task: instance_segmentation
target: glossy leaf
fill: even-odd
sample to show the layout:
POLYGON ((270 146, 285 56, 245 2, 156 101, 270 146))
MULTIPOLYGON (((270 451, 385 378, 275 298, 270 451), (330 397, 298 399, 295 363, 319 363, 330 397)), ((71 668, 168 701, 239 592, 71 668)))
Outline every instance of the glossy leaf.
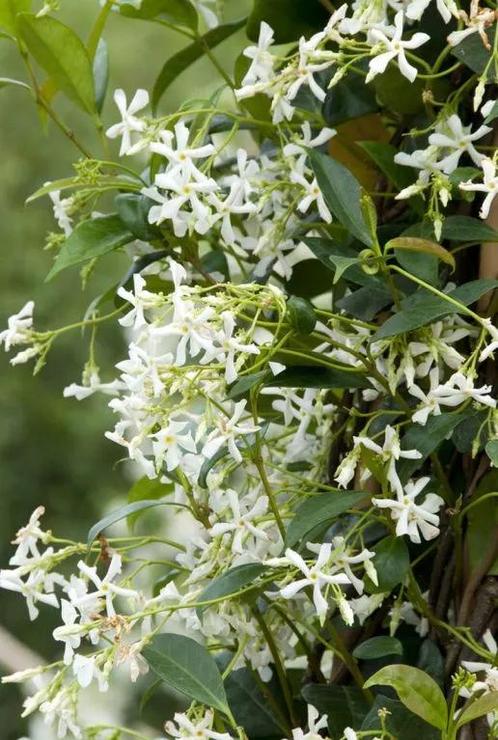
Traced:
POLYGON ((153 500, 141 500, 119 508, 104 517, 91 527, 87 536, 87 545, 90 546, 95 539, 104 529, 121 520, 140 511, 150 508, 163 505, 169 506, 184 507, 184 505, 178 503, 153 500))
MULTIPOLYGON (((197 601, 202 602, 229 596, 234 593, 253 586, 255 581, 265 572, 265 566, 259 563, 246 563, 232 568, 220 576, 212 580, 199 596, 197 601)), ((206 607, 198 607, 201 612, 206 607)))
POLYGON ((363 660, 373 660, 390 655, 403 655, 403 647, 400 641, 394 637, 386 636, 373 637, 357 645, 353 651, 353 656, 358 659, 363 660))
MULTIPOLYGON (((369 387, 368 382, 362 374, 345 370, 332 368, 326 368, 318 366, 291 366, 277 376, 277 381, 274 379, 268 381, 265 385, 275 385, 276 381, 279 387, 312 388, 360 388, 369 387)), ((281 358, 277 355, 277 361, 287 362, 287 356, 283 354, 281 358)))
POLYGON ((402 439, 401 444, 402 449, 417 449, 421 454, 421 458, 413 460, 407 459, 400 460, 398 467, 398 472, 402 481, 406 482, 409 477, 420 467, 428 456, 439 447, 443 440, 450 436, 457 425, 461 420, 461 415, 457 412, 447 412, 437 416, 430 416, 425 426, 416 424, 411 427, 402 439))
POLYGON ((328 19, 328 12, 318 0, 270 0, 254 0, 253 7, 247 23, 247 34, 250 40, 258 41, 260 26, 263 21, 269 24, 274 30, 276 44, 285 43, 299 39, 302 35, 309 36, 315 32, 323 29, 328 19))
POLYGON ((6 30, 10 35, 17 36, 17 31, 16 18, 17 14, 30 11, 32 0, 1 0, 0 5, 0 27, 6 30))
POLYGON ((88 53, 83 43, 72 29, 55 19, 47 16, 39 17, 30 14, 24 13, 18 16, 18 23, 24 41, 29 51, 41 67, 46 71, 50 78, 65 95, 83 110, 92 115, 95 111, 95 96, 92 67, 88 53))
MULTIPOLYGON (((282 717, 276 712, 274 702, 270 705, 266 696, 248 668, 242 668, 230 673, 225 682, 225 687, 230 707, 237 722, 245 731, 250 738, 260 738, 279 737, 287 732, 285 721, 285 708, 282 708, 282 717)), ((272 697, 276 701, 280 700, 280 688, 274 675, 269 683, 262 684, 266 690, 270 692, 272 697)))
POLYGON ((259 372, 253 373, 240 377, 233 385, 228 392, 226 397, 230 400, 235 400, 247 394, 249 390, 269 376, 267 369, 259 372))
POLYGON ((339 491, 313 495, 298 507, 288 527, 286 535, 286 546, 292 547, 304 538, 312 529, 321 524, 331 522, 340 515, 352 508, 363 507, 369 500, 369 493, 355 491, 339 491))
POLYGON ((184 694, 192 700, 197 701, 220 711, 225 714, 229 713, 227 699, 221 675, 214 659, 204 647, 191 638, 181 635, 169 633, 156 635, 148 645, 141 652, 151 668, 167 685, 184 694))
POLYGON ((441 740, 441 733, 429 724, 410 712, 401 702, 392 698, 380 694, 376 696, 374 703, 370 709, 361 726, 361 731, 378 730, 380 726, 378 712, 382 709, 387 709, 388 713, 385 719, 386 727, 387 731, 391 733, 392 737, 402 740, 441 740))
POLYGON ((240 29, 245 23, 245 18, 221 25, 212 29, 188 46, 175 54, 166 61, 154 85, 152 93, 152 109, 156 109, 162 96, 175 79, 194 62, 205 54, 206 48, 211 49, 215 47, 240 29))
POLYGON ((358 257, 345 257, 338 255, 331 254, 328 259, 333 263, 335 267, 335 271, 333 280, 333 284, 337 284, 337 283, 341 278, 343 274, 353 266, 357 266, 360 264, 358 257))
POLYGON ((300 335, 307 335, 312 332, 316 324, 317 318, 312 306, 306 299, 292 295, 287 302, 287 313, 289 322, 296 333, 300 335))
MULTIPOLYGON (((486 49, 478 33, 471 34, 465 38, 456 46, 452 49, 451 53, 459 60, 473 71, 479 74, 483 73, 490 59, 492 52, 494 37, 496 30, 496 26, 493 28, 487 28, 485 32, 488 37, 490 44, 490 48, 486 49)), ((488 80, 496 79, 494 64, 488 66, 487 77, 488 80)))
POLYGON ((388 536, 375 545, 372 549, 376 555, 373 559, 373 563, 376 569, 378 578, 378 585, 375 585, 367 578, 367 589, 369 593, 388 593, 397 585, 403 581, 410 567, 410 559, 408 550, 405 542, 402 538, 394 536, 388 536))
POLYGON ((308 155, 310 162, 327 205, 342 225, 363 243, 368 246, 372 246, 372 238, 365 222, 360 208, 361 188, 358 182, 348 169, 330 157, 315 150, 309 150, 308 155))
POLYGON ((151 241, 161 237, 161 232, 156 226, 152 225, 148 222, 148 214, 152 203, 145 195, 138 193, 121 193, 116 196, 115 201, 116 209, 123 223, 133 235, 135 237, 144 241, 151 241))
MULTIPOLYGON (((463 312, 459 307, 444 299, 422 290, 417 292, 402 303, 402 309, 388 319, 384 323, 374 336, 375 340, 381 339, 408 332, 436 321, 449 315, 463 312)), ((483 279, 470 282, 460 286, 447 294, 465 306, 471 305, 488 291, 498 287, 498 280, 483 279)))
POLYGON ((394 160, 395 155, 398 151, 390 143, 375 141, 365 141, 358 143, 377 166, 378 168, 399 191, 415 181, 413 176, 408 168, 397 164, 394 160))
POLYGON ((50 280, 58 273, 68 267, 83 263, 96 257, 100 257, 132 241, 134 236, 125 226, 116 214, 109 215, 85 221, 79 224, 64 242, 46 279, 50 280))
POLYGON ((442 261, 448 264, 455 270, 455 260, 452 254, 438 244, 428 240, 415 237, 395 237, 385 245, 385 251, 392 249, 397 250, 405 250, 415 252, 421 252, 430 255, 435 256, 442 261))
POLYGON ((346 75, 340 82, 327 91, 322 111, 326 123, 332 126, 373 113, 378 112, 378 105, 374 94, 370 87, 365 85, 363 78, 359 75, 346 75))
POLYGON ((383 668, 378 671, 365 682, 365 688, 380 685, 389 686, 395 689, 402 703, 412 712, 433 726, 442 730, 446 728, 448 716, 448 712, 445 698, 441 690, 432 678, 418 668, 406 665, 391 665, 383 668))
POLYGON ((364 694, 359 688, 352 686, 347 686, 316 684, 308 684, 302 690, 302 694, 306 702, 313 705, 322 714, 327 714, 330 736, 334 738, 342 737, 345 727, 359 727, 368 712, 369 706, 364 694))
MULTIPOLYGON (((140 501, 155 501, 173 493, 174 489, 173 483, 163 483, 158 479, 150 479, 146 475, 135 482, 129 491, 127 496, 128 504, 140 501)), ((131 514, 127 518, 129 527, 133 528, 141 513, 145 509, 141 509, 131 514)))
POLYGON ((129 178, 122 178, 110 175, 100 175, 95 182, 89 183, 81 180, 78 176, 54 180, 46 183, 25 200, 27 204, 36 200, 51 192, 60 190, 62 191, 70 189, 80 191, 102 192, 106 191, 115 190, 139 191, 143 186, 129 178))

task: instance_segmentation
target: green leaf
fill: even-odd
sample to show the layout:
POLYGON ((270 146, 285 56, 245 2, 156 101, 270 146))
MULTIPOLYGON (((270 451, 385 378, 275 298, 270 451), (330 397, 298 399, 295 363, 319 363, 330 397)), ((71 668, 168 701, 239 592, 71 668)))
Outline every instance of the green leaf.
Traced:
POLYGON ((498 691, 493 691, 472 700, 462 711, 458 718, 456 726, 458 728, 463 726, 482 716, 495 711, 498 710, 498 691))
POLYGON ((18 16, 18 23, 24 41, 29 51, 61 91, 65 93, 68 98, 83 110, 90 114, 95 113, 95 97, 92 67, 86 48, 74 31, 56 19, 47 16, 39 17, 30 14, 24 13, 18 16))
MULTIPOLYGON (((229 704, 238 725, 243 727, 249 738, 264 738, 279 737, 287 732, 286 726, 274 709, 274 704, 270 705, 266 696, 255 679, 251 671, 245 667, 230 673, 225 682, 225 686, 229 704)), ((279 686, 274 676, 269 684, 261 684, 274 700, 279 696, 279 686)), ((285 718, 285 710, 281 710, 284 718, 285 718)))
POLYGON ((333 269, 332 263, 328 263, 329 270, 324 270, 322 265, 317 259, 311 258, 297 263, 293 268, 291 279, 286 284, 286 290, 291 295, 309 299, 330 291, 332 287, 332 274, 328 271, 333 269))
POLYGON ((101 519, 95 524, 90 529, 87 536, 87 545, 90 546, 98 535, 109 526, 129 516, 145 509, 163 505, 168 506, 175 506, 185 508, 185 505, 173 502, 142 500, 120 507, 101 519))
POLYGON ((436 728, 444 730, 447 724, 448 712, 445 698, 441 690, 432 678, 419 669, 406 665, 393 665, 382 668, 365 682, 365 689, 377 685, 386 685, 395 689, 402 703, 412 712, 436 728))
POLYGON ((398 472, 402 482, 406 482, 413 472, 419 468, 430 454, 437 449, 442 442, 450 435, 461 420, 461 415, 457 412, 450 412, 435 416, 430 416, 425 426, 414 424, 403 437, 401 444, 402 449, 416 449, 421 453, 422 457, 418 459, 404 459, 399 461, 398 468, 398 472))
POLYGON ((119 8, 121 15, 134 19, 153 20, 159 16, 161 18, 175 25, 183 26, 196 32, 198 25, 198 18, 196 10, 188 0, 142 0, 140 8, 136 8, 129 4, 122 4, 119 8))
POLYGON ((337 307, 345 311, 354 317, 366 321, 370 321, 376 316, 378 312, 392 303, 392 296, 390 292, 386 287, 374 285, 364 286, 337 301, 337 307))
POLYGON ((76 227, 63 244, 49 273, 46 280, 50 280, 58 273, 68 267, 80 264, 96 257, 100 257, 132 241, 134 237, 115 213, 82 222, 76 227))
MULTIPOLYGON (((170 494, 174 491, 174 487, 173 483, 163 483, 156 479, 150 479, 145 476, 135 482, 128 493, 128 504, 144 500, 151 501, 160 499, 170 494)), ((128 527, 133 528, 140 515, 143 509, 128 516, 128 527)))
POLYGON ((161 237, 161 232, 156 226, 152 225, 148 222, 148 214, 152 203, 145 195, 138 193, 120 193, 115 198, 115 203, 118 214, 124 224, 135 238, 145 241, 151 241, 161 237))
MULTIPOLYGON (((487 28, 485 32, 488 37, 490 44, 490 49, 486 49, 478 33, 469 35, 451 50, 451 54, 473 71, 479 74, 483 73, 488 63, 493 52, 492 51, 496 29, 496 25, 491 28, 487 28)), ((496 79, 495 65, 491 64, 488 68, 487 75, 488 80, 496 79)))
POLYGON ((340 279, 345 271, 347 271, 350 267, 355 266, 359 266, 360 262, 357 257, 345 257, 338 255, 333 254, 329 256, 329 260, 333 263, 335 267, 335 271, 333 280, 333 284, 336 284, 340 279))
POLYGON ((267 369, 259 372, 253 373, 240 377, 228 391, 226 398, 230 400, 236 400, 243 396, 252 388, 263 381, 268 375, 267 369))
POLYGON ((109 175, 102 175, 96 179, 96 181, 91 183, 84 181, 77 176, 55 180, 46 183, 25 200, 27 205, 37 199, 53 191, 72 189, 79 191, 100 192, 111 190, 119 190, 140 191, 143 185, 128 178, 121 178, 109 175))
POLYGON ((303 36, 310 36, 315 32, 323 29, 328 19, 328 12, 318 0, 270 0, 255 0, 247 25, 247 36, 252 41, 258 41, 260 25, 263 21, 267 23, 275 30, 275 43, 280 44, 296 40, 303 36))
POLYGON ((444 686, 445 677, 444 664, 444 658, 439 648, 435 642, 427 637, 421 644, 417 663, 417 667, 424 671, 429 675, 442 687, 444 686))
MULTIPOLYGON (((291 366, 277 376, 277 380, 273 379, 268 381, 266 385, 277 385, 281 387, 304 388, 360 388, 369 387, 369 383, 362 374, 355 372, 350 372, 346 370, 327 368, 316 366, 291 366)), ((283 354, 281 358, 277 355, 275 359, 287 363, 287 359, 283 354)))
POLYGON ((29 12, 31 8, 31 0, 1 0, 0 5, 0 27, 5 29, 10 35, 17 36, 17 27, 16 16, 20 13, 29 12))
POLYGON ((374 703, 370 709, 361 726, 361 731, 375 730, 379 730, 380 724, 378 713, 383 708, 387 709, 388 713, 385 720, 387 731, 391 733, 391 736, 400 740, 440 740, 442 734, 406 709, 402 703, 394 699, 380 694, 376 696, 374 703))
MULTIPOLYGON (((432 294, 424 289, 417 292, 403 302, 402 309, 388 319, 384 323, 374 336, 374 341, 408 332, 431 323, 455 313, 462 313, 461 309, 448 301, 432 294)), ((447 294, 465 306, 471 305, 487 292, 498 287, 498 280, 488 279, 481 279, 472 281, 460 286, 447 294)))
POLYGON ((286 546, 292 547, 306 536, 312 529, 321 524, 330 523, 340 515, 352 508, 360 507, 369 502, 369 493, 354 491, 337 491, 314 495, 298 507, 287 529, 286 538, 286 546))
POLYGON ((236 32, 245 24, 245 18, 221 25, 212 29, 188 46, 175 54, 166 61, 153 87, 151 104, 154 111, 156 109, 162 96, 167 89, 180 74, 198 59, 205 54, 206 49, 212 49, 236 32))
POLYGON ((327 205, 343 226, 364 244, 372 247, 372 238, 364 219, 360 208, 361 188, 359 183, 347 168, 330 157, 315 150, 309 150, 308 155, 310 162, 327 205))
POLYGON ((461 215, 454 215, 446 217, 443 223, 442 234, 442 238, 448 240, 461 242, 468 241, 484 242, 489 241, 498 241, 498 232, 480 219, 461 215))
POLYGON ((355 118, 361 117, 378 111, 379 107, 371 87, 364 84, 364 79, 359 75, 349 74, 327 91, 322 111, 326 123, 333 126, 355 118))
POLYGON ((352 653, 354 657, 361 660, 374 660, 389 655, 403 655, 403 647, 400 641, 394 637, 386 636, 380 636, 371 638, 356 646, 352 653))
POLYGON ((495 101, 492 106, 490 111, 484 120, 484 124, 487 125, 498 117, 498 101, 495 101))
POLYGON ((388 593, 397 585, 403 581, 410 567, 410 559, 408 550, 406 544, 402 538, 394 536, 388 536, 375 545, 372 549, 376 555, 373 559, 373 563, 376 569, 378 578, 378 585, 374 585, 371 581, 367 579, 367 589, 369 593, 388 593))
POLYGON ((142 652, 144 657, 154 672, 168 685, 191 699, 218 710, 226 714, 230 713, 221 675, 214 659, 204 647, 191 638, 176 634, 160 634, 155 636, 142 652))
MULTIPOLYGON (((482 501, 478 500, 486 494, 498 492, 498 469, 492 469, 482 479, 473 497, 474 501, 479 501, 478 505, 473 506, 467 513, 466 545, 468 550, 468 563, 469 573, 473 573, 482 563, 483 553, 488 552, 496 540, 496 533, 498 529, 498 496, 493 496, 482 501)), ((498 559, 489 567, 488 574, 493 575, 498 575, 498 559)))
POLYGON ((345 727, 356 727, 360 726, 369 709, 364 693, 358 687, 318 684, 308 684, 302 690, 302 695, 307 703, 313 705, 322 714, 327 714, 330 736, 334 738, 342 737, 345 727))
POLYGON ((12 78, 0 77, 0 88, 13 86, 18 87, 31 91, 30 86, 23 82, 12 78))
POLYGON ((109 57, 107 43, 101 38, 98 43, 92 65, 95 94, 95 102, 97 111, 101 113, 105 99, 108 85, 109 75, 109 57))
MULTIPOLYGON (((358 252, 351 247, 343 245, 337 239, 327 239, 315 237, 308 237, 303 239, 304 242, 318 259, 328 270, 335 271, 336 267, 334 261, 337 257, 353 259, 358 259, 358 252)), ((362 269, 359 262, 354 267, 352 261, 346 279, 349 282, 364 286, 376 284, 382 289, 383 285, 381 281, 366 274, 362 269)))
MULTIPOLYGON (((197 599, 197 601, 202 602, 229 596, 244 589, 248 590, 252 587, 256 586, 255 582, 266 570, 265 566, 259 563, 246 563, 232 568, 210 582, 197 599)), ((199 607, 198 611, 202 612, 207 607, 199 607)))
POLYGON ((494 467, 498 467, 498 439, 492 439, 486 444, 485 449, 486 453, 490 459, 494 467))
POLYGON ((359 146, 366 152, 379 169, 398 190, 405 188, 414 181, 414 177, 408 168, 395 163, 394 158, 398 150, 390 144, 378 141, 365 141, 363 142, 358 142, 359 146))
POLYGON ((428 240, 415 237, 403 237, 398 237, 391 240, 384 246, 386 251, 392 249, 397 250, 405 250, 415 252, 420 252, 435 256, 442 261, 450 265, 454 271, 455 267, 455 260, 452 254, 438 244, 428 240))
POLYGON ((312 306, 306 299, 292 295, 287 302, 287 312, 290 324, 296 333, 300 335, 309 335, 313 330, 317 320, 316 315, 312 306))

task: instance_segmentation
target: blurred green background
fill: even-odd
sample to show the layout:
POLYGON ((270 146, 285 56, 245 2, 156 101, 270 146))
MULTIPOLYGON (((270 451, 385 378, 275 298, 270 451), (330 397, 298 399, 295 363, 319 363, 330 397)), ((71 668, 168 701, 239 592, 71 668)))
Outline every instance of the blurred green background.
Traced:
MULTIPOLYGON (((33 378, 31 364, 11 368, 7 355, 0 354, 0 458, 1 464, 0 531, 0 567, 6 567, 12 550, 10 540, 38 504, 46 506, 45 526, 60 534, 80 540, 109 503, 125 497, 130 484, 130 471, 117 463, 122 451, 104 438, 104 431, 115 423, 104 397, 94 397, 82 402, 62 398, 63 388, 72 381, 79 382, 88 349, 88 338, 75 331, 57 342, 42 373, 33 378)), ((78 321, 93 298, 117 282, 127 269, 129 259, 123 254, 104 258, 83 291, 77 269, 69 270, 47 284, 43 281, 52 263, 52 253, 43 250, 46 234, 57 229, 48 197, 25 206, 26 197, 46 181, 70 175, 79 152, 50 124, 44 132, 33 101, 25 90, 2 86, 0 93, 1 198, 0 203, 0 326, 29 299, 35 300, 35 326, 40 329, 51 328, 78 321)), ((129 96, 138 87, 150 87, 165 60, 185 44, 184 38, 155 23, 128 20, 113 12, 105 34, 110 54, 110 81, 103 116, 106 127, 118 118, 111 96, 115 87, 123 87, 129 96)), ((30 624, 23 598, 2 590, 0 625, 46 659, 61 653, 50 637, 57 623, 58 611, 42 607, 39 619, 30 624)), ((174 110, 189 97, 205 97, 220 85, 220 78, 207 60, 201 59, 174 83, 163 100, 164 111, 174 110)), ((14 740, 27 732, 26 724, 18 719, 22 697, 14 686, 0 687, 1 739, 14 740)), ((58 18, 72 27, 85 40, 99 7, 98 0, 62 0, 58 18)), ((97 358, 104 379, 109 378, 113 365, 125 351, 123 339, 115 324, 98 331, 97 358)), ((99 144, 85 118, 58 97, 54 103, 57 110, 94 152, 99 152, 99 144)), ((0 38, 0 77, 26 78, 14 44, 0 38)), ((215 50, 218 58, 230 70, 244 43, 242 31, 215 50)), ((241 17, 247 2, 232 0, 225 4, 225 18, 241 17)))

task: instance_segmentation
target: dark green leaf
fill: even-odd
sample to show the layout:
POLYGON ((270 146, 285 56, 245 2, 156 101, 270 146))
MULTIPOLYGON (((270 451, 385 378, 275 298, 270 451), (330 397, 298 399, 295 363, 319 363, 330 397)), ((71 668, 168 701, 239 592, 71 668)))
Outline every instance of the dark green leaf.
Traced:
POLYGON ((329 259, 335 267, 335 271, 334 275, 333 284, 337 283, 345 272, 349 270, 353 266, 359 266, 360 262, 357 257, 345 257, 340 255, 330 254, 329 259))
MULTIPOLYGON (((241 590, 255 586, 255 582, 265 571, 265 566, 259 563, 246 563, 232 568, 210 582, 197 599, 200 602, 226 597, 241 590)), ((205 607, 199 607, 199 611, 203 611, 205 607)))
POLYGON ((29 51, 59 89, 71 100, 83 110, 92 115, 95 111, 95 95, 92 68, 88 53, 83 43, 72 29, 55 19, 47 16, 39 17, 26 13, 18 15, 18 24, 24 41, 29 51))
POLYGON ((378 578, 378 585, 374 585, 371 581, 367 581, 367 588, 370 593, 388 593, 397 585, 403 581, 410 567, 410 562, 409 553, 406 544, 402 538, 394 536, 388 536, 375 545, 372 549, 375 553, 373 563, 376 569, 378 578))
MULTIPOLYGON (((269 704, 267 697, 263 692, 264 688, 273 699, 279 696, 279 687, 274 677, 269 683, 258 684, 251 671, 245 667, 230 673, 225 682, 226 691, 230 707, 238 724, 243 727, 249 738, 264 738, 279 737, 287 732, 286 726, 275 712, 273 704, 269 704)), ((285 710, 282 711, 285 719, 285 710)))
POLYGON ((223 458, 228 454, 228 449, 226 446, 222 446, 212 457, 205 460, 202 465, 199 473, 198 484, 201 488, 207 488, 207 477, 209 473, 216 463, 223 458))
POLYGON ((356 646, 352 653, 354 657, 361 660, 373 660, 390 655, 403 655, 403 647, 400 641, 394 637, 386 636, 373 637, 356 646))
POLYGON ((361 188, 357 180, 345 166, 330 157, 315 150, 309 150, 308 155, 310 162, 327 205, 342 225, 352 234, 367 246, 372 246, 372 238, 363 217, 360 206, 361 188))
MULTIPOLYGON (((316 366, 291 366, 277 376, 277 381, 273 380, 268 381, 267 385, 275 385, 276 382, 279 387, 312 388, 358 388, 369 387, 368 383, 362 374, 345 370, 320 367, 316 366)), ((286 358, 282 356, 284 363, 286 362, 286 358)))
POLYGON ((109 57, 107 45, 104 39, 100 38, 98 43, 93 61, 93 75, 95 92, 96 110, 101 113, 105 99, 108 84, 109 74, 109 57))
MULTIPOLYGON (((376 340, 398 335, 429 324, 454 313, 462 313, 461 309, 444 299, 429 293, 425 289, 418 291, 403 302, 402 309, 388 319, 384 323, 374 336, 376 340)), ((472 304, 488 291, 498 287, 498 280, 486 279, 480 279, 464 284, 451 291, 448 295, 465 306, 472 304)))
POLYGON ((163 505, 166 506, 172 506, 183 507, 184 505, 173 502, 169 502, 153 500, 142 500, 120 507, 101 519, 94 525, 89 530, 87 538, 87 545, 90 546, 97 536, 105 529, 115 523, 129 516, 145 509, 163 505))
POLYGON ((154 85, 152 93, 152 106, 153 110, 157 109, 158 104, 165 91, 180 74, 198 59, 204 55, 206 48, 211 49, 215 47, 237 31, 245 24, 245 19, 241 19, 229 23, 218 26, 210 30, 197 40, 168 59, 164 65, 154 85))
POLYGON ((355 118, 361 117, 377 111, 378 105, 372 89, 364 84, 364 79, 359 75, 349 74, 333 87, 328 90, 323 105, 323 116, 327 124, 333 126, 355 118))
POLYGON ((287 300, 287 313, 290 324, 296 333, 300 335, 309 335, 313 330, 317 320, 316 315, 311 304, 305 299, 300 297, 292 296, 287 300))
POLYGON ((227 399, 234 400, 244 396, 251 388, 260 383, 269 375, 267 369, 262 371, 243 376, 237 380, 227 393, 227 399))
POLYGON ((401 445, 403 449, 416 449, 421 453, 422 457, 414 460, 408 459, 404 459, 399 462, 398 468, 398 472, 402 481, 405 482, 423 463, 426 458, 439 447, 443 440, 451 435, 456 426, 461 420, 461 416, 456 412, 450 412, 435 416, 430 416, 425 426, 414 424, 403 437, 401 445))
POLYGON ((320 714, 327 714, 329 729, 332 738, 341 737, 346 727, 359 727, 368 712, 369 706, 362 691, 358 687, 316 684, 308 684, 302 690, 302 694, 306 702, 316 707, 320 714))
MULTIPOLYGON (((490 49, 486 49, 478 33, 474 33, 468 36, 452 49, 451 54, 473 71, 479 74, 483 73, 490 59, 493 45, 496 26, 492 28, 487 28, 485 32, 488 37, 490 44, 490 49)), ((496 79, 495 74, 495 68, 494 64, 490 64, 487 73, 487 79, 490 80, 496 79)))
POLYGON ((143 655, 154 672, 168 685, 192 699, 227 714, 229 709, 221 675, 214 659, 204 647, 191 638, 181 635, 169 633, 156 635, 143 651, 143 655))
POLYGON ((461 215, 447 216, 443 222, 442 237, 444 239, 461 242, 468 241, 484 242, 489 241, 498 241, 498 232, 480 219, 461 215))
POLYGON ((129 4, 121 4, 119 8, 121 15, 135 19, 152 20, 158 17, 175 25, 183 26, 195 31, 197 30, 198 22, 197 12, 189 0, 142 0, 140 8, 136 8, 129 4))
POLYGON ((412 712, 433 726, 442 730, 446 728, 448 713, 445 697, 439 687, 432 678, 418 668, 406 665, 394 665, 384 667, 378 671, 365 682, 365 688, 380 685, 386 685, 395 689, 402 703, 412 712))
POLYGON ((392 296, 389 290, 385 287, 378 287, 376 284, 363 287, 340 299, 337 303, 337 307, 345 311, 354 317, 366 321, 370 321, 376 316, 378 312, 392 303, 392 296))
POLYGON ((394 161, 394 157, 398 150, 389 143, 377 141, 364 141, 359 143, 379 169, 398 190, 405 188, 414 181, 413 175, 408 168, 398 164, 394 161))
MULTIPOLYGON (((291 279, 286 284, 286 289, 289 294, 309 299, 324 293, 330 291, 332 287, 332 276, 331 272, 324 270, 322 264, 316 259, 310 258, 297 263, 293 268, 291 279)), ((329 270, 334 268, 331 262, 329 263, 329 270)))
POLYGON ((322 29, 326 25, 328 18, 328 12, 318 0, 270 0, 255 0, 247 25, 247 34, 250 40, 257 41, 259 36, 260 24, 264 21, 270 25, 275 31, 275 40, 277 44, 290 42, 299 39, 302 35, 308 36, 322 29))
POLYGON ((375 730, 379 730, 380 724, 378 713, 380 709, 384 708, 388 710, 388 714, 386 718, 386 730, 391 733, 392 737, 402 740, 440 740, 441 735, 438 731, 406 709, 402 703, 394 699, 381 695, 377 695, 373 705, 365 718, 361 727, 361 731, 375 730))
MULTIPOLYGON (((331 256, 354 260, 358 258, 358 251, 351 247, 343 245, 337 239, 327 239, 315 237, 308 237, 303 239, 304 242, 323 265, 329 270, 335 272, 336 267, 331 256)), ((347 282, 357 284, 362 286, 376 284, 382 289, 383 285, 381 281, 373 278, 365 273, 361 268, 359 263, 355 267, 352 262, 345 278, 347 282)), ((330 282, 328 286, 330 290, 330 282)), ((322 276, 324 272, 322 269, 322 276)))
POLYGON ((444 686, 445 675, 444 666, 444 658, 437 644, 429 638, 426 638, 421 645, 417 662, 417 667, 424 671, 429 675, 442 687, 444 686))
POLYGON ((152 225, 148 222, 148 215, 152 202, 144 195, 137 193, 119 193, 115 199, 115 203, 117 211, 121 220, 134 237, 146 241, 151 241, 161 237, 161 232, 156 226, 152 225))
POLYGON ((115 213, 82 222, 74 230, 62 245, 52 268, 47 276, 46 280, 50 280, 63 269, 85 262, 96 257, 100 257, 132 241, 134 237, 115 213))
POLYGON ((331 522, 340 515, 352 508, 361 507, 369 501, 369 493, 355 491, 336 491, 315 495, 309 498, 297 508, 296 512, 287 529, 286 538, 287 547, 292 547, 304 538, 314 527, 331 522))

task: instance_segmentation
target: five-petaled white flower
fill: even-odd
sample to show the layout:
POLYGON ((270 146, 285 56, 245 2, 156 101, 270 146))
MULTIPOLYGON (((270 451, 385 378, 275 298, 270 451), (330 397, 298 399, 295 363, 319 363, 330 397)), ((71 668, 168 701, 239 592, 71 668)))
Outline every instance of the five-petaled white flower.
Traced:
POLYGON ((127 598, 137 598, 137 592, 133 590, 121 587, 112 582, 121 572, 122 566, 122 561, 121 556, 114 552, 106 574, 102 579, 98 576, 96 567, 88 565, 82 561, 78 561, 78 567, 82 574, 86 576, 95 586, 96 590, 73 600, 73 604, 78 608, 84 608, 88 601, 93 602, 101 597, 105 599, 106 610, 108 617, 114 617, 116 613, 114 606, 113 601, 116 596, 121 596, 127 598))
POLYGON ((213 537, 229 533, 233 533, 233 538, 231 548, 234 553, 243 553, 243 541, 246 536, 252 536, 257 540, 267 540, 268 536, 263 528, 253 522, 266 514, 268 507, 268 499, 265 495, 257 498, 253 505, 244 501, 244 499, 240 500, 236 491, 229 489, 226 493, 228 499, 232 517, 230 521, 224 521, 215 523, 211 528, 210 532, 213 537))
POLYGON ((157 464, 165 461, 167 471, 171 471, 180 465, 182 458, 182 450, 193 453, 197 452, 196 444, 192 437, 191 432, 185 430, 188 425, 187 421, 172 421, 170 420, 166 426, 153 435, 153 449, 157 464))
POLYGON ((463 153, 467 152, 475 164, 479 166, 484 157, 474 147, 473 142, 483 137, 492 130, 489 126, 482 125, 474 132, 471 131, 471 126, 464 126, 457 114, 452 114, 450 117, 438 124, 434 133, 429 136, 429 144, 443 149, 448 151, 442 159, 438 161, 438 167, 446 174, 451 174, 456 168, 463 153))
POLYGON ((323 736, 319 733, 327 727, 328 718, 327 714, 320 717, 317 709, 311 705, 307 705, 307 724, 308 728, 306 732, 301 728, 296 728, 292 730, 292 740, 323 740, 323 736))
POLYGON ((223 445, 226 444, 229 452, 236 462, 240 463, 242 460, 241 452, 237 446, 236 441, 239 436, 244 436, 259 431, 260 427, 249 421, 241 421, 241 418, 244 413, 247 401, 242 400, 234 404, 232 416, 226 415, 222 413, 218 414, 215 421, 215 427, 209 435, 202 449, 202 455, 207 458, 213 457, 223 445))
POLYGON ((396 523, 396 536, 408 535, 411 541, 415 543, 421 543, 420 532, 425 540, 431 540, 439 534, 439 517, 437 513, 445 501, 441 497, 433 493, 426 494, 424 501, 419 504, 415 503, 416 498, 426 486, 430 479, 429 477, 423 477, 415 482, 411 481, 405 486, 403 494, 396 499, 383 499, 373 498, 372 503, 378 507, 391 509, 391 517, 396 523))
POLYGON ((482 192, 486 194, 479 213, 480 217, 484 219, 488 217, 490 211, 491 205, 498 194, 498 177, 496 173, 496 165, 492 159, 484 158, 481 162, 481 166, 483 173, 483 183, 468 181, 459 184, 460 189, 467 191, 482 192))
POLYGON ((492 386, 488 385, 484 385, 478 388, 474 387, 474 383, 473 378, 461 372, 456 372, 451 376, 447 382, 441 385, 432 391, 432 396, 441 405, 454 407, 459 405, 467 400, 471 399, 478 403, 494 408, 496 407, 496 400, 491 397, 492 386))
POLYGON ((371 39, 379 44, 373 47, 373 51, 379 49, 379 53, 370 60, 369 67, 369 72, 366 78, 366 83, 370 82, 376 75, 384 72, 390 61, 397 59, 399 70, 410 82, 414 81, 417 75, 417 69, 409 63, 406 57, 405 50, 411 50, 417 48, 430 39, 429 35, 418 31, 408 40, 402 40, 404 21, 403 11, 399 11, 394 18, 394 27, 390 26, 383 29, 373 28, 370 32, 371 39))
POLYGON ((252 85, 258 82, 267 82, 271 80, 273 73, 274 58, 268 50, 273 43, 273 39, 274 33, 272 28, 264 21, 260 25, 259 37, 257 46, 250 46, 243 50, 243 55, 252 61, 242 81, 242 86, 252 85))

